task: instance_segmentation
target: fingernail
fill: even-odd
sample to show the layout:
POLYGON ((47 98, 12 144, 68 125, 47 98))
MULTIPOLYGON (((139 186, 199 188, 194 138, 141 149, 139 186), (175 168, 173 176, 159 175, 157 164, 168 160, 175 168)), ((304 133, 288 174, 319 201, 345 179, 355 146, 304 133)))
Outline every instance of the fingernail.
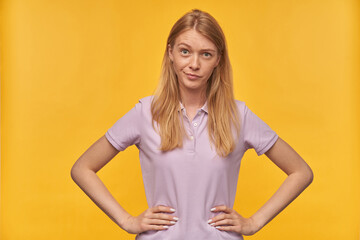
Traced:
POLYGON ((216 223, 212 223, 210 225, 212 226, 216 223))
POLYGON ((162 226, 165 228, 169 228, 169 226, 162 226))
POLYGON ((221 227, 219 226, 214 227, 218 229, 221 227))
POLYGON ((170 208, 170 211, 175 212, 176 210, 172 208, 170 208))
POLYGON ((209 218, 208 223, 212 222, 212 219, 210 219, 209 218))
POLYGON ((170 221, 171 224, 175 224, 177 222, 173 221, 170 221))
POLYGON ((173 217, 173 219, 177 221, 178 220, 180 219, 177 217, 173 217))
POLYGON ((209 211, 213 211, 217 209, 216 208, 213 208, 209 211))

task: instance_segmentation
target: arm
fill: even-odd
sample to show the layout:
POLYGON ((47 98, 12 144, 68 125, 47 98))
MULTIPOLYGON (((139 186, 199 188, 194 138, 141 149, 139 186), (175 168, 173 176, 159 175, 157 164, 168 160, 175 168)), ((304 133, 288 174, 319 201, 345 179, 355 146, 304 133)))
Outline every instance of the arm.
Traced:
POLYGON ((313 173, 311 169, 307 164, 295 150, 283 140, 279 137, 275 144, 264 154, 283 171, 288 175, 288 176, 280 187, 268 201, 251 217, 258 227, 258 231, 263 227, 282 211, 287 206, 308 186, 310 185, 313 179, 313 173))
POLYGON ((132 216, 121 207, 121 206, 110 193, 104 184, 96 174, 101 168, 107 164, 110 160, 116 156, 119 151, 103 136, 97 141, 76 161, 71 170, 71 177, 75 182, 97 206, 121 228, 127 232, 133 234, 135 234, 150 230, 166 230, 171 225, 175 224, 178 219, 177 217, 164 213, 173 213, 174 211, 171 207, 165 206, 157 206, 147 209, 137 217, 132 216))
POLYGON ((276 164, 279 168, 285 172, 288 176, 280 187, 270 199, 254 214, 249 218, 245 218, 238 213, 233 209, 225 205, 216 206, 210 211, 217 212, 224 212, 224 214, 220 214, 209 220, 210 225, 220 229, 218 230, 231 231, 245 235, 253 235, 261 229, 277 215, 299 195, 313 180, 313 174, 311 169, 301 157, 284 141, 279 137, 273 146, 265 153, 268 158, 276 164))
POLYGON ((71 170, 71 176, 74 181, 86 194, 91 200, 115 222, 118 226, 122 228, 122 222, 131 215, 124 210, 114 198, 100 179, 96 174, 96 173, 112 159, 116 156, 119 151, 112 146, 108 141, 105 136, 103 136, 98 140, 84 153, 80 157, 73 166, 71 170))

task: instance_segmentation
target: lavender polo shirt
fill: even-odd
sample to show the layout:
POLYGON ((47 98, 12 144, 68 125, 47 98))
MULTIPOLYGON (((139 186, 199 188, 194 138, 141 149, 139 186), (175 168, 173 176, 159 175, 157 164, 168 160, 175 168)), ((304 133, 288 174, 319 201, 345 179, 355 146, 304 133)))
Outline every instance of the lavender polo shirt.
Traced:
POLYGON ((207 223, 209 219, 223 212, 214 213, 209 210, 216 205, 226 205, 232 209, 234 203, 241 160, 244 154, 248 149, 253 148, 259 156, 269 150, 277 140, 278 136, 269 126, 252 112, 242 101, 235 100, 241 116, 241 132, 234 151, 224 158, 217 155, 215 148, 211 149, 207 129, 208 112, 206 102, 198 111, 191 123, 186 114, 186 109, 180 104, 182 113, 178 115, 183 117, 186 130, 191 138, 184 138, 183 147, 162 153, 158 149, 160 145, 160 137, 152 127, 151 106, 152 95, 139 100, 137 104, 114 124, 105 134, 106 138, 117 150, 122 151, 134 143, 138 149, 143 179, 148 206, 153 207, 157 205, 163 205, 175 208, 176 212, 172 214, 180 218, 178 222, 164 230, 152 230, 137 234, 135 240, 215 240, 220 239, 233 240, 242 240, 243 236, 234 232, 224 231, 219 230, 207 223))

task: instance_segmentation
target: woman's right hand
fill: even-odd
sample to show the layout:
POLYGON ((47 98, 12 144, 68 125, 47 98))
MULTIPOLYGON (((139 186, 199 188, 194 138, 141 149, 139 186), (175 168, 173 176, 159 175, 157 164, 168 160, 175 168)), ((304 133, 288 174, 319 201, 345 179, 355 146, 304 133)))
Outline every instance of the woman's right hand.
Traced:
POLYGON ((131 216, 124 220, 120 227, 130 234, 137 234, 145 231, 154 230, 164 230, 175 224, 177 222, 178 218, 174 216, 165 213, 163 212, 169 213, 173 213, 170 207, 160 205, 150 208, 149 208, 139 215, 135 217, 131 216))

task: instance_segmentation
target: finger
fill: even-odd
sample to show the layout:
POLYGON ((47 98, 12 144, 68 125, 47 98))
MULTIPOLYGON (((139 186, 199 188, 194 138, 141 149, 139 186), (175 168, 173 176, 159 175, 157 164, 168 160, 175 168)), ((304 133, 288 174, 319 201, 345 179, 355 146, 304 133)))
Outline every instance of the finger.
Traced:
POLYGON ((172 213, 176 211, 174 208, 161 205, 157 205, 159 206, 156 206, 152 208, 151 207, 152 212, 167 212, 172 213))
POLYGON ((149 219, 156 219, 169 220, 173 220, 178 221, 179 219, 178 217, 162 213, 155 213, 148 216, 149 219))
POLYGON ((148 224, 155 225, 173 225, 177 222, 173 220, 168 220, 154 219, 150 219, 146 222, 148 222, 148 224))
POLYGON ((234 226, 218 226, 214 227, 217 228, 219 230, 227 231, 231 231, 236 232, 236 227, 234 226))
POLYGON ((222 211, 227 213, 231 213, 233 210, 233 209, 228 207, 225 205, 219 205, 221 206, 217 206, 211 209, 212 212, 218 212, 222 211))
POLYGON ((209 219, 208 222, 209 224, 210 222, 210 224, 221 220, 228 219, 232 219, 232 216, 229 214, 220 214, 214 217, 209 219))
POLYGON ((166 230, 170 227, 169 226, 165 225, 149 225, 148 230, 166 230))
POLYGON ((222 219, 224 220, 220 220, 212 223, 210 225, 215 227, 218 226, 222 226, 229 225, 234 226, 236 222, 234 220, 230 219, 222 219))

